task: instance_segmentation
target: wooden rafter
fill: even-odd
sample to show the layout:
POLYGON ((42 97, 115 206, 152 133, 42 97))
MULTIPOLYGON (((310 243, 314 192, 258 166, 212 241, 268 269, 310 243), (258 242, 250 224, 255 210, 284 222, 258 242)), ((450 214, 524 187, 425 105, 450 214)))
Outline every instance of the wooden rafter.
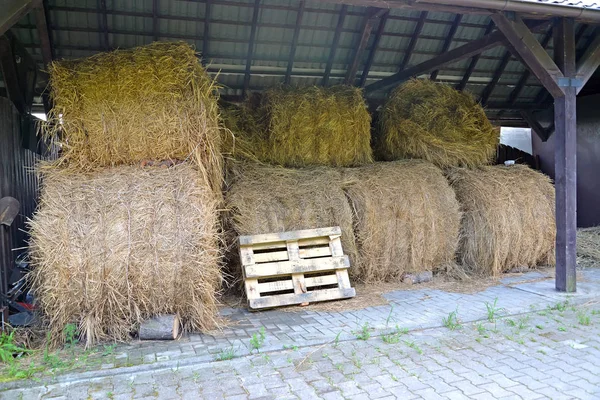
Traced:
MULTIPOLYGON (((522 75, 517 84, 509 96, 508 101, 509 104, 513 104, 516 100, 525 86, 531 74, 530 70, 526 67, 526 68, 522 75)), ((549 42, 552 37, 552 27, 546 33, 544 37, 541 42, 542 47, 545 49, 549 42)))
POLYGON ((510 51, 506 51, 503 57, 493 75, 491 80, 485 88, 480 99, 481 104, 484 106, 486 105, 493 91, 501 77, 509 61, 510 61, 511 55, 510 51))
MULTIPOLYGON (((383 89, 400 83, 411 77, 430 72, 461 60, 469 58, 502 44, 504 38, 501 32, 496 31, 488 34, 479 39, 470 42, 462 46, 453 49, 445 53, 399 72, 376 82, 365 87, 367 93, 383 89)), ((547 26, 547 21, 534 23, 533 26, 534 30, 547 26)))
MULTIPOLYGON (((463 77, 459 83, 456 87, 456 89, 462 91, 466 86, 481 56, 481 52, 475 55, 471 60, 463 77)), ((494 21, 490 21, 484 32, 484 37, 490 34, 495 26, 493 22, 494 21)))
POLYGON ((286 85, 290 83, 291 75, 293 67, 296 50, 298 42, 299 34, 303 16, 305 5, 305 1, 300 1, 298 10, 297 11, 297 15, 291 47, 285 76, 284 81, 286 85))
POLYGON ((579 93, 583 87, 588 81, 594 73, 600 64, 600 29, 596 28, 594 32, 594 37, 592 43, 586 47, 586 50, 577 64, 577 69, 576 74, 577 78, 581 80, 581 85, 577 89, 577 93, 579 93))
POLYGON ((247 54, 246 61, 246 65, 244 78, 243 95, 245 95, 249 88, 251 67, 254 48, 255 44, 255 40, 258 24, 258 20, 260 8, 260 0, 255 0, 254 5, 250 37, 249 37, 247 54))
POLYGON ((366 81, 368 77, 369 72, 372 66, 377 49, 382 35, 385 29, 385 27, 389 14, 389 10, 382 15, 380 19, 377 31, 375 35, 373 43, 366 62, 359 80, 359 87, 364 87, 366 81))
POLYGON ((205 66, 207 61, 208 55, 209 45, 210 23, 211 14, 212 10, 212 0, 206 0, 205 5, 205 11, 203 25, 203 34, 202 41, 203 45, 202 50, 202 61, 205 66))
POLYGON ((408 46, 404 53, 404 56, 399 66, 399 72, 405 69, 409 62, 423 27, 426 19, 428 15, 428 11, 422 11, 417 22, 408 46))
POLYGON ((366 12, 363 18, 363 23, 358 44, 349 63, 349 65, 345 79, 345 84, 353 85, 355 81, 359 65, 362 59, 375 23, 377 18, 385 12, 385 10, 369 7, 366 12))
MULTIPOLYGON (((452 25, 451 25, 445 40, 443 44, 442 49, 440 53, 442 54, 448 51, 453 40, 457 30, 461 22, 462 18, 462 14, 457 14, 454 19, 452 25)), ((439 70, 435 70, 431 72, 430 77, 431 80, 436 80, 439 72, 439 70)))
POLYGON ((153 0, 153 5, 152 10, 153 18, 152 16, 153 22, 153 30, 152 28, 153 36, 153 40, 158 42, 159 38, 159 21, 158 17, 159 13, 159 0, 153 0))
POLYGON ((492 15, 492 19, 498 28, 505 36, 515 50, 528 66, 532 72, 554 97, 560 96, 564 93, 558 83, 558 78, 563 78, 563 74, 555 63, 521 19, 517 15, 513 20, 509 20, 506 15, 500 13, 492 15))
POLYGON ((530 110, 522 110, 520 113, 523 119, 532 130, 533 132, 537 134, 540 139, 544 142, 546 142, 550 136, 550 132, 542 126, 539 122, 531 112, 530 110))
POLYGON ((48 28, 48 24, 46 12, 44 3, 40 3, 35 10, 35 15, 36 25, 39 37, 43 63, 45 70, 54 58, 53 48, 50 33, 48 28))
POLYGON ((107 9, 106 0, 100 0, 101 15, 101 32, 103 39, 99 42, 103 43, 104 48, 107 52, 110 48, 109 39, 107 9))
POLYGON ((348 8, 348 5, 342 5, 339 15, 330 52, 326 66, 323 78, 322 85, 326 86, 328 83, 332 67, 336 52, 339 44, 339 40, 343 27, 348 8))
POLYGON ((27 1, 17 0, 10 0, 2 4, 2 12, 0 16, 0 37, 23 17, 29 13, 33 8, 41 4, 41 0, 31 0, 27 1))

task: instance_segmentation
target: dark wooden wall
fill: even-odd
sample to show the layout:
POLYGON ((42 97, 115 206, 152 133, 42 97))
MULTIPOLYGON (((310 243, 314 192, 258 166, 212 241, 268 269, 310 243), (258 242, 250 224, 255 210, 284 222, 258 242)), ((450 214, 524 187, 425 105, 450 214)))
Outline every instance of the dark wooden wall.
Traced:
MULTIPOLYGON (((600 95, 578 97, 577 102, 577 224, 580 228, 600 225, 600 95)), ((554 179, 555 151, 555 138, 553 134, 547 142, 542 142, 537 135, 532 135, 533 153, 539 157, 541 170, 554 179)), ((540 119, 546 123, 551 120, 552 116, 550 112, 546 115, 540 115, 540 119)))
POLYGON ((21 118, 11 102, 6 98, 0 96, 0 197, 11 196, 17 199, 21 205, 20 212, 10 228, 0 224, 0 263, 1 271, 9 273, 13 266, 15 258, 24 250, 12 250, 26 246, 27 237, 25 224, 26 218, 31 216, 35 209, 37 200, 38 182, 33 170, 35 163, 40 158, 37 154, 23 147, 23 136, 21 132, 21 118))

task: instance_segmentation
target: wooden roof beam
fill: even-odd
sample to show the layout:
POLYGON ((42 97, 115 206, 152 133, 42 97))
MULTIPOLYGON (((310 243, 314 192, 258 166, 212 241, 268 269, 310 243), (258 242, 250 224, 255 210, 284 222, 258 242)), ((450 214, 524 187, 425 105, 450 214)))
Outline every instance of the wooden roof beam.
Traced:
MULTIPOLYGON (((440 69, 445 66, 481 53, 502 44, 504 37, 502 32, 495 31, 478 39, 440 55, 404 70, 366 86, 365 91, 368 93, 384 89, 388 87, 397 85, 411 77, 430 72, 436 69, 440 69)), ((534 23, 533 28, 536 29, 547 26, 547 21, 534 23)))
POLYGON ((107 9, 106 0, 100 0, 100 12, 101 22, 100 26, 101 30, 101 38, 100 43, 102 43, 105 50, 107 51, 110 49, 108 24, 107 9))
POLYGON ((364 87, 366 81, 368 77, 369 72, 372 66, 377 49, 382 35, 385 29, 386 22, 389 15, 389 10, 384 13, 380 19, 377 32, 376 32, 372 46, 370 51, 364 68, 363 69, 359 82, 359 87, 364 87))
POLYGON ((2 5, 3 9, 0 18, 0 37, 23 17, 29 13, 33 9, 41 4, 41 0, 30 0, 26 1, 20 0, 10 0, 2 5))
MULTIPOLYGON (((448 51, 455 35, 458 28, 461 22, 463 15, 461 14, 456 14, 456 15, 450 28, 442 47, 441 54, 442 54, 448 51)), ((430 78, 432 80, 436 80, 439 70, 435 70, 431 73, 430 78)))
POLYGON ((288 61, 287 66, 286 72, 284 80, 284 84, 288 85, 290 82, 294 61, 297 45, 298 43, 299 33, 302 21, 305 5, 305 1, 300 1, 299 7, 297 11, 297 15, 295 27, 288 61))
POLYGON ((409 62, 423 27, 429 11, 422 11, 420 15, 419 19, 416 24, 412 36, 405 52, 401 63, 399 66, 399 72, 405 69, 409 62))
POLYGON ((248 49, 247 53, 244 79, 243 94, 244 96, 247 92, 249 87, 251 67, 254 48, 255 44, 255 40, 258 23, 258 20, 260 8, 260 0, 255 0, 254 5, 252 21, 251 30, 248 45, 248 49))
POLYGON ((329 53, 329 57, 325 66, 325 73, 323 76, 323 80, 322 85, 326 87, 329 82, 329 77, 331 74, 331 70, 337 49, 340 42, 340 36, 344 27, 344 21, 346 18, 346 14, 348 11, 348 7, 345 3, 340 10, 340 16, 339 14, 337 25, 335 29, 335 33, 333 35, 333 41, 329 53))
POLYGON ((596 28, 594 31, 594 37, 593 42, 589 45, 579 61, 577 66, 576 77, 581 80, 581 85, 577 87, 577 93, 579 93, 594 73, 600 64, 600 28, 596 28))
POLYGON ((363 19, 363 26, 360 35, 359 43, 354 52, 344 81, 345 84, 353 85, 355 81, 359 65, 362 59, 368 43, 373 27, 377 20, 386 10, 369 7, 363 19))
POLYGON ((44 67, 47 71, 47 68, 54 58, 54 55, 51 37, 48 26, 47 16, 44 2, 40 2, 35 9, 35 15, 36 25, 39 37, 43 63, 44 63, 44 67))
POLYGON ((212 10, 212 3, 211 5, 212 0, 205 0, 205 11, 203 24, 202 51, 202 61, 203 65, 207 64, 208 53, 209 47, 210 22, 212 10))
POLYGON ((522 110, 520 113, 523 119, 528 125, 532 130, 533 132, 537 134, 540 139, 544 142, 546 142, 550 135, 547 129, 543 128, 534 115, 530 111, 526 110, 522 110))
POLYGON ((505 14, 498 13, 492 15, 492 19, 498 28, 504 35, 518 54, 538 79, 555 98, 564 95, 563 89, 559 85, 558 80, 565 77, 556 64, 537 40, 529 29, 519 17, 515 15, 514 20, 510 20, 505 14))
MULTIPOLYGON (((456 89, 460 91, 464 90, 481 56, 481 53, 477 53, 471 60, 463 77, 459 83, 457 84, 456 89)), ((484 36, 488 35, 492 32, 495 25, 491 20, 484 31, 484 36)))

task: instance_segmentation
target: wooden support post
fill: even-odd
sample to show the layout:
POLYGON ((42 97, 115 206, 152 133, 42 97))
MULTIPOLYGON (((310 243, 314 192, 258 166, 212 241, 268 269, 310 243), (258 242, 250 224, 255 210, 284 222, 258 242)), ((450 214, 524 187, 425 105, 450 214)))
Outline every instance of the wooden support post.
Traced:
POLYGON ((21 83, 21 79, 19 79, 17 68, 14 57, 11 41, 7 35, 0 36, 0 70, 2 74, 8 97, 15 106, 20 114, 24 114, 28 111, 27 104, 21 83))
POLYGON ((243 91, 242 95, 245 96, 249 88, 251 67, 254 48, 255 44, 255 40, 258 24, 258 20, 260 8, 260 0, 255 0, 254 5, 252 22, 250 35, 248 45, 245 70, 243 87, 243 91))
POLYGON ((294 61, 297 46, 299 35, 301 25, 304 11, 305 3, 304 1, 300 1, 299 8, 297 12, 297 16, 291 47, 285 76, 284 80, 284 84, 288 85, 290 82, 294 61))
POLYGON ((2 9, 0 17, 0 36, 2 35, 35 7, 40 4, 40 0, 30 0, 26 1, 18 0, 9 0, 2 3, 2 9))
POLYGON ((323 78, 322 85, 327 86, 336 52, 339 44, 339 40, 347 12, 348 6, 346 5, 342 5, 338 19, 338 21, 334 35, 332 45, 329 56, 326 66, 323 78))
POLYGON ((572 19, 562 18, 555 27, 554 42, 554 57, 556 63, 566 78, 561 87, 564 91, 563 96, 555 96, 554 108, 555 114, 555 180, 556 202, 556 290, 572 293, 576 291, 576 236, 577 230, 576 207, 577 192, 576 175, 576 155, 577 151, 576 136, 576 94, 577 88, 573 79, 576 75, 576 52, 574 36, 574 23, 572 19))

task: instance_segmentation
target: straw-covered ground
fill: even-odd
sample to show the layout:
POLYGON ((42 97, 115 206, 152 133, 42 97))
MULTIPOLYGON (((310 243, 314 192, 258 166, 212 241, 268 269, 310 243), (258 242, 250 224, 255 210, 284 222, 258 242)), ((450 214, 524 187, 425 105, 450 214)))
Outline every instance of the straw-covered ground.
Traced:
POLYGON ((221 134, 219 126, 217 98, 215 84, 201 64, 193 48, 183 42, 156 42, 149 45, 130 49, 101 53, 85 59, 57 61, 50 66, 51 95, 54 105, 46 131, 63 145, 63 155, 58 163, 73 169, 91 170, 99 167, 138 163, 144 160, 191 160, 196 162, 200 173, 207 178, 215 190, 220 190, 222 172, 220 148, 221 134))
POLYGON ((185 331, 201 331, 215 328, 218 323, 215 297, 221 288, 220 255, 218 233, 217 199, 204 182, 196 169, 186 163, 169 168, 122 166, 91 173, 74 173, 69 170, 47 169, 44 175, 39 208, 30 223, 31 240, 32 280, 36 298, 54 342, 64 341, 63 328, 73 322, 88 345, 105 340, 127 340, 142 320, 160 314, 179 313, 185 331))
POLYGON ((369 282, 401 280, 404 274, 443 269, 453 266, 458 237, 461 217, 457 200, 441 170, 427 161, 415 160, 405 160, 391 163, 377 163, 362 167, 344 169, 344 188, 351 203, 354 215, 355 231, 359 257, 353 269, 353 276, 360 281, 369 282))
POLYGON ((516 267, 531 267, 554 264, 555 232, 555 208, 554 187, 547 176, 526 166, 516 165, 510 167, 500 166, 490 166, 472 170, 459 168, 448 171, 448 177, 461 205, 463 215, 458 256, 458 261, 466 271, 475 274, 496 275, 516 267))
POLYGON ((449 86, 424 79, 413 79, 396 88, 388 98, 380 114, 380 131, 377 143, 377 150, 380 157, 386 160, 394 160, 408 158, 418 158, 425 159, 441 167, 461 166, 470 167, 489 164, 494 159, 499 141, 499 131, 489 122, 481 105, 468 93, 460 92, 449 86))

